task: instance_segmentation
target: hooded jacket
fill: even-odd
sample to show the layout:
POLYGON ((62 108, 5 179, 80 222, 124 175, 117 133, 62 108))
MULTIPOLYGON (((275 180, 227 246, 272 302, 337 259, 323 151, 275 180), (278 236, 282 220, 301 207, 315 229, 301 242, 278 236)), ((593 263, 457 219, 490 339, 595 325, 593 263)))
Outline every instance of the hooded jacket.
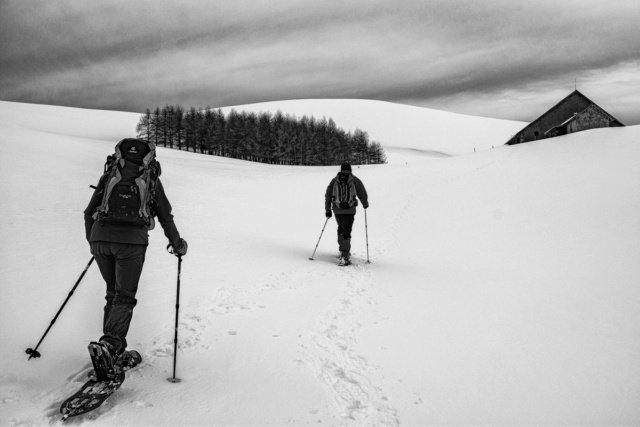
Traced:
POLYGON ((329 213, 332 209, 335 214, 356 214, 357 200, 355 204, 352 208, 344 209, 337 207, 333 202, 333 198, 334 184, 339 181, 340 174, 348 174, 354 182, 356 190, 356 195, 365 209, 368 208, 368 196, 363 183, 350 171, 341 171, 332 179, 327 188, 325 195, 325 211, 329 213))

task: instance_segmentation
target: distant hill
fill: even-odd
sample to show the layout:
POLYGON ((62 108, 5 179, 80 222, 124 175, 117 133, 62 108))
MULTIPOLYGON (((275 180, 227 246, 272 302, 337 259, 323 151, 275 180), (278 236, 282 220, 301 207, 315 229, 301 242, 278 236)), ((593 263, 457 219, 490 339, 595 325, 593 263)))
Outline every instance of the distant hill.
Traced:
MULTIPOLYGON (((239 111, 270 111, 274 113, 280 110, 284 113, 298 116, 331 117, 337 126, 348 131, 358 128, 368 133, 371 140, 380 142, 385 150, 390 163, 403 162, 407 159, 415 159, 418 154, 439 157, 472 153, 501 145, 524 126, 523 122, 503 120, 464 115, 424 108, 379 101, 344 99, 311 99, 282 101, 223 107, 225 115, 232 109, 239 111)), ((114 141, 134 135, 136 126, 141 114, 135 113, 83 109, 43 105, 26 104, 0 101, 0 121, 5 121, 52 133, 64 133, 79 137, 109 141, 114 141), (105 116, 110 120, 106 125, 105 116)))

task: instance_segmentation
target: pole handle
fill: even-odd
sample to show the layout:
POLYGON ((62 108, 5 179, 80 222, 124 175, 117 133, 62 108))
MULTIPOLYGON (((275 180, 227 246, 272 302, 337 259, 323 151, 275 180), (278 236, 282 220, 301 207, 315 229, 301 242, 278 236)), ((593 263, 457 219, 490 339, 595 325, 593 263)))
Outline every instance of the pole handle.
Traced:
POLYGON ((172 244, 168 244, 167 247, 167 251, 171 254, 179 258, 181 263, 181 259, 182 255, 174 251, 172 244))

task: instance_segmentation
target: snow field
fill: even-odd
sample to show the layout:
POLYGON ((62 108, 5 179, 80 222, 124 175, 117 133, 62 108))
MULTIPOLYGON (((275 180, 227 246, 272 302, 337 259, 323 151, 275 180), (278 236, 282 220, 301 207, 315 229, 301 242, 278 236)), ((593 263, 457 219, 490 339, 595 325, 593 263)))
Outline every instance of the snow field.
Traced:
MULTIPOLYGON (((177 259, 166 253, 162 228, 152 231, 128 342, 142 353, 144 363, 129 374, 124 386, 97 411, 67 423, 101 425, 323 425, 634 424, 640 423, 640 337, 637 329, 640 319, 640 224, 637 209, 640 203, 639 127, 594 130, 551 140, 477 152, 469 149, 466 118, 437 114, 438 121, 449 120, 446 132, 420 128, 437 116, 428 109, 412 130, 392 142, 373 135, 389 133, 389 121, 371 125, 370 137, 389 147, 390 165, 353 168, 371 195, 367 215, 370 264, 366 264, 364 211, 359 209, 353 232, 354 267, 338 268, 335 220, 328 221, 313 262, 309 260, 324 224, 324 192, 337 167, 306 168, 263 165, 159 148, 164 183, 181 234, 190 244, 182 265, 178 365, 179 385, 166 382, 172 371, 177 259), (409 137, 426 133, 438 145, 409 137), (459 154, 453 157, 433 156, 433 152, 459 154)), ((41 346, 42 359, 28 361, 23 349, 34 347, 90 258, 81 217, 105 159, 119 139, 130 135, 139 115, 5 103, 0 105, 1 231, 6 240, 0 247, 0 425, 57 425, 59 404, 80 386, 89 367, 86 344, 100 336, 104 285, 93 265, 41 346), (37 127, 25 118, 33 111, 42 115, 37 127)), ((393 107, 365 101, 358 104, 361 117, 388 117, 393 107)), ((323 109, 348 112, 343 100, 323 104, 323 109)), ((288 104, 303 115, 319 102, 288 104)), ((485 124, 508 137, 514 125, 485 124)))

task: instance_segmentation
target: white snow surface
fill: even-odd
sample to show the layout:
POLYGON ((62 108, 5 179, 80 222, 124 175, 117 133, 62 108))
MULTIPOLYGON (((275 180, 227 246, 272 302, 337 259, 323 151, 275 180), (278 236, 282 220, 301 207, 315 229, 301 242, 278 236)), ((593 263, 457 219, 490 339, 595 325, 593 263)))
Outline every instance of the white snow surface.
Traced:
MULTIPOLYGON (((98 411, 66 421, 71 425, 343 425, 640 425, 640 126, 601 129, 510 147, 499 146, 524 124, 464 116, 373 101, 313 100, 261 104, 247 108, 333 117, 339 127, 360 127, 386 148, 390 164, 353 168, 369 192, 370 208, 357 214, 353 234, 354 266, 337 268, 336 224, 329 219, 312 262, 311 257, 325 223, 323 192, 338 168, 274 166, 159 148, 163 184, 174 209, 176 224, 190 248, 182 263, 177 370, 179 385, 165 380, 172 375, 177 259, 165 252, 167 242, 160 227, 152 232, 128 341, 145 359, 98 411)), ((90 366, 86 345, 101 336, 104 284, 95 264, 91 267, 39 348, 43 357, 28 361, 24 350, 37 344, 91 257, 84 234, 83 213, 106 158, 120 138, 133 136, 139 114, 0 102, 0 380, 0 425, 60 425, 59 404, 80 387, 90 366)))

